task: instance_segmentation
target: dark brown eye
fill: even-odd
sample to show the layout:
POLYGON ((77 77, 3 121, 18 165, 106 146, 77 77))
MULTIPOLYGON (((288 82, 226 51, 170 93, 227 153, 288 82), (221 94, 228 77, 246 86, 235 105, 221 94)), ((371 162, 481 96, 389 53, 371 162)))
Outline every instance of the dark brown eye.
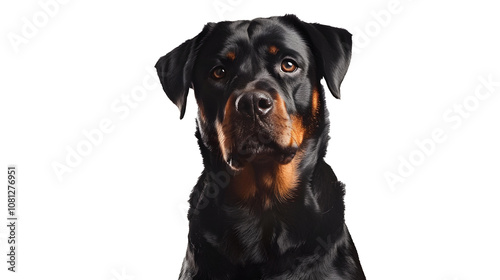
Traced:
POLYGON ((212 71, 212 78, 216 79, 220 79, 224 78, 226 74, 226 70, 221 66, 217 66, 219 67, 215 67, 212 71))
POLYGON ((282 61, 281 66, 281 70, 284 72, 289 72, 287 73, 293 72, 298 68, 297 64, 294 60, 290 59, 286 59, 282 61))

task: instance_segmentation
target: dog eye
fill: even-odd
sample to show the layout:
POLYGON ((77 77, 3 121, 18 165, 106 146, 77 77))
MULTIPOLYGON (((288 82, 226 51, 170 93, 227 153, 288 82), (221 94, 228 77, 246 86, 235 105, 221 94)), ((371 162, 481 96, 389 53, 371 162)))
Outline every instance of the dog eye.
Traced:
POLYGON ((226 70, 221 66, 218 66, 214 68, 211 73, 212 77, 212 78, 216 79, 220 79, 224 78, 226 74, 226 70))
POLYGON ((287 73, 293 72, 298 68, 297 64, 294 60, 290 59, 284 59, 281 64, 281 70, 284 72, 289 72, 287 73))

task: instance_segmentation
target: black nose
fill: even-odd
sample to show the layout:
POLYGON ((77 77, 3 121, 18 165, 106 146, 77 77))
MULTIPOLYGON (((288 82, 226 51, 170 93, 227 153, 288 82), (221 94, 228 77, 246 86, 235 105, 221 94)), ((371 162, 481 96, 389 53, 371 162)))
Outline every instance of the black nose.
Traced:
POLYGON ((269 113, 273 106, 273 101, 270 95, 262 92, 247 92, 237 98, 235 103, 236 109, 239 113, 245 114, 249 116, 260 115, 258 116, 263 116, 269 113))

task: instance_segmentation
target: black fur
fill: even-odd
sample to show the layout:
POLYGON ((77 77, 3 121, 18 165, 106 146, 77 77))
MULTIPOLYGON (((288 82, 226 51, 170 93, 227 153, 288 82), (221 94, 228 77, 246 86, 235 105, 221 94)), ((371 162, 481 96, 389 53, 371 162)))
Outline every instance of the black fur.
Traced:
MULTIPOLYGON (((190 199, 188 248, 179 279, 350 279, 365 279, 354 244, 344 222, 344 185, 339 181, 330 167, 323 159, 327 147, 329 124, 324 92, 319 80, 324 78, 331 93, 340 98, 340 86, 349 65, 352 44, 350 33, 343 29, 303 22, 293 15, 281 17, 207 24, 201 33, 177 47, 159 60, 156 66, 163 88, 170 99, 178 106, 183 118, 189 87, 194 88, 196 99, 200 106, 196 132, 205 168, 192 192, 190 199), (284 101, 288 115, 301 116, 308 137, 289 155, 302 154, 297 169, 297 186, 293 189, 291 198, 285 199, 274 196, 272 192, 259 188, 253 199, 242 201, 234 198, 231 183, 237 172, 223 155, 215 123, 223 121, 226 104, 232 95, 241 95, 251 84, 254 89, 275 97, 279 95, 284 101), (293 73, 281 73, 278 66, 285 58, 293 58, 301 69, 293 73), (311 94, 316 89, 319 95, 317 117, 311 110, 311 94), (225 77, 215 80, 209 75, 217 65, 225 68, 225 77), (278 54, 271 55, 265 51, 268 45, 275 45, 279 50, 278 54), (233 52, 236 58, 225 57, 227 52, 233 52)), ((273 154, 285 155, 288 151, 254 141, 250 151, 258 154, 263 149, 271 149, 273 154)), ((241 137, 260 133, 235 120, 235 125, 241 137)), ((269 130, 277 130, 280 126, 264 119, 262 126, 269 130)), ((236 187, 245 188, 244 184, 236 187)))

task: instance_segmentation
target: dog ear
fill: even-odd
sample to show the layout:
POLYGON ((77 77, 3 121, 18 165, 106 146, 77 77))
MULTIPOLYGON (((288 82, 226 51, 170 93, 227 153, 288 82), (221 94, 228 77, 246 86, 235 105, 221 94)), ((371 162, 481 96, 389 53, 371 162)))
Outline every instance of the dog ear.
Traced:
POLYGON ((184 116, 186 108, 187 97, 192 81, 192 72, 196 60, 197 52, 203 40, 209 32, 211 25, 207 24, 202 31, 198 35, 191 39, 186 41, 182 44, 159 59, 156 64, 155 67, 164 91, 172 102, 177 105, 180 111, 180 118, 181 120, 184 116))
POLYGON ((336 98, 340 99, 340 86, 348 69, 350 62, 352 46, 352 35, 347 30, 319 24, 315 23, 306 23, 300 20, 295 15, 288 15, 284 17, 292 21, 306 37, 309 43, 324 78, 330 91, 336 98))

